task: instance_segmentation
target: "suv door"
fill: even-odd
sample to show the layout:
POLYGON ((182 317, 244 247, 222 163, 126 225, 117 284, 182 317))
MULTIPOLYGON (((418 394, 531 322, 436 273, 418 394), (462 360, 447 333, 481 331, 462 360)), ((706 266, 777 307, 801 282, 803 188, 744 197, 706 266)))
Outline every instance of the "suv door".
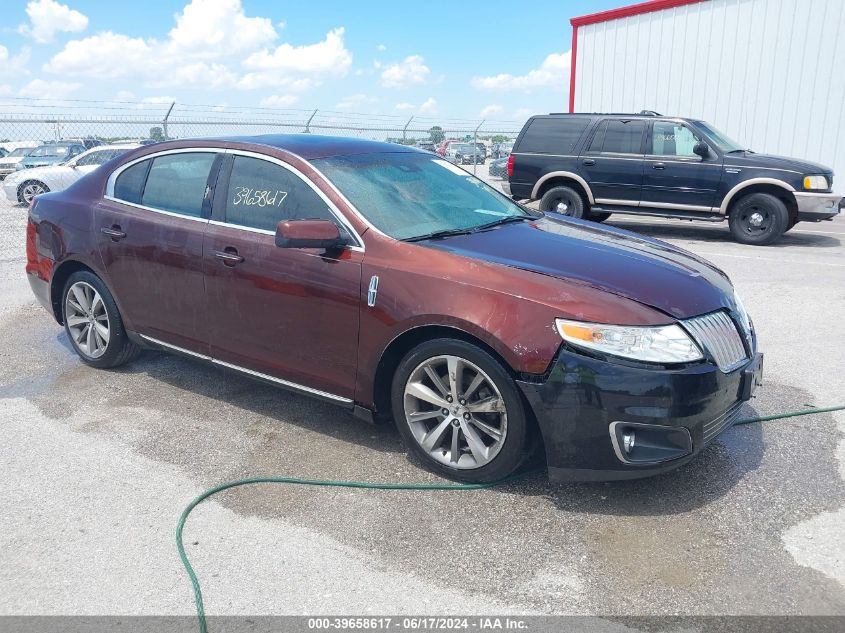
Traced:
POLYGON ((634 206, 639 204, 641 193, 646 123, 641 119, 620 119, 604 119, 599 122, 579 159, 579 167, 591 188, 596 204, 634 206))
POLYGON ((231 152, 227 158, 220 186, 215 198, 213 219, 206 235, 204 263, 212 357, 221 364, 247 369, 261 377, 312 390, 331 399, 353 399, 356 374, 361 278, 362 246, 346 227, 335 208, 319 190, 292 167, 274 158, 231 152), (330 254, 320 249, 279 248, 275 244, 275 228, 282 219, 331 219, 355 245, 330 254))
POLYGON ((646 155, 644 162, 641 206, 696 212, 711 212, 722 173, 722 159, 711 152, 711 156, 703 159, 693 152, 694 144, 703 139, 684 123, 679 121, 656 120, 652 122, 648 136, 646 155))
POLYGON ((150 338, 196 353, 207 355, 207 341, 202 257, 203 239, 210 210, 210 195, 216 175, 218 154, 212 150, 185 150, 163 154, 133 163, 112 175, 107 186, 107 195, 95 210, 95 226, 106 279, 129 329, 150 338))

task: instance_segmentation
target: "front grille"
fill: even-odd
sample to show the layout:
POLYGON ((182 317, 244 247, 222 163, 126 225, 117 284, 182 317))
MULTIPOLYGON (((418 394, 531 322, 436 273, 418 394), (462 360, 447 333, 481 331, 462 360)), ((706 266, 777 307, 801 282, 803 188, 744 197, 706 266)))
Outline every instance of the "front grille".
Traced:
POLYGON ((746 349, 736 325, 729 315, 723 311, 718 311, 712 313, 682 321, 683 324, 696 340, 712 357, 721 371, 727 373, 741 365, 747 358, 746 349))
POLYGON ((737 402, 721 416, 711 421, 704 424, 702 428, 703 432, 703 442, 705 444, 718 435, 724 430, 729 427, 737 420, 738 414, 741 408, 742 402, 737 402))

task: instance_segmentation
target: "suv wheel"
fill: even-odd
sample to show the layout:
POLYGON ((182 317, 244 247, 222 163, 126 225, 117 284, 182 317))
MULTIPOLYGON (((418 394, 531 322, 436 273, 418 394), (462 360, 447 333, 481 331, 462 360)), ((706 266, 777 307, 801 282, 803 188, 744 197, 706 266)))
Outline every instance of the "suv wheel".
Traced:
POLYGON ((558 186, 550 189, 542 196, 539 205, 540 210, 552 212, 577 218, 584 218, 584 202, 578 192, 571 188, 566 186, 558 186))
POLYGON ((394 419, 409 451, 421 460, 432 470, 444 476, 466 482, 491 482, 505 477, 516 471, 526 455, 527 418, 524 404, 512 377, 498 361, 485 351, 467 342, 453 339, 436 339, 421 344, 409 352, 399 365, 393 379, 391 396, 394 419))
POLYGON ((135 358, 140 352, 140 348, 129 340, 123 325, 122 319, 112 296, 105 284, 95 275, 88 271, 79 271, 72 274, 66 283, 62 296, 63 318, 66 332, 74 349, 84 363, 97 368, 112 368, 123 364, 135 358))
POLYGON ((754 193, 741 198, 733 207, 730 212, 729 221, 730 230, 735 240, 744 244, 759 245, 768 245, 778 239, 788 229, 790 222, 789 213, 784 203, 774 195, 763 193, 754 193))

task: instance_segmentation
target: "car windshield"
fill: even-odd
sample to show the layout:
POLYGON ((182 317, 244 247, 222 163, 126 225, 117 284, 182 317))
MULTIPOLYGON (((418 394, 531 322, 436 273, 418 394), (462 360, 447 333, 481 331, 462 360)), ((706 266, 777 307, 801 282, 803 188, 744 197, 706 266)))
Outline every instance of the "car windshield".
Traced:
POLYGON ((426 153, 385 153, 323 158, 311 162, 322 171, 375 227, 390 236, 400 240, 418 238, 432 233, 470 230, 494 223, 532 217, 520 207, 469 173, 443 160, 426 153))
POLYGON ((745 150, 745 147, 737 143, 721 132, 717 130, 707 123, 702 121, 698 121, 697 125, 722 152, 726 153, 745 150))
POLYGON ((32 152, 33 148, 31 147, 22 147, 14 150, 7 155, 10 157, 23 157, 28 155, 32 152))
POLYGON ((41 146, 32 151, 29 155, 35 157, 62 157, 67 155, 69 148, 66 146, 58 146, 55 145, 51 146, 41 146))

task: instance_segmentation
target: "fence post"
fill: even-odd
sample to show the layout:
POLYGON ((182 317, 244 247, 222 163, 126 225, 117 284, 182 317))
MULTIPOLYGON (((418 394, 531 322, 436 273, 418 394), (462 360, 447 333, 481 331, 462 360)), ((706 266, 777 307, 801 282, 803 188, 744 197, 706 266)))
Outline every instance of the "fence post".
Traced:
POLYGON ((414 117, 412 116, 411 116, 405 125, 403 129, 403 144, 405 144, 406 140, 406 133, 407 129, 412 121, 414 117))
POLYGON ((164 117, 162 124, 164 140, 169 140, 168 131, 168 120, 171 113, 175 105, 175 101, 171 103, 171 104, 167 112, 164 117))
POLYGON ((304 128, 304 133, 310 133, 310 124, 313 119, 317 113, 319 109, 315 109, 310 116, 306 123, 305 130, 304 128))
POLYGON ((485 121, 483 119, 475 129, 473 137, 474 139, 473 143, 474 147, 473 156, 473 174, 475 177, 476 173, 477 161, 476 154, 478 150, 477 145, 477 135, 478 131, 485 121))

